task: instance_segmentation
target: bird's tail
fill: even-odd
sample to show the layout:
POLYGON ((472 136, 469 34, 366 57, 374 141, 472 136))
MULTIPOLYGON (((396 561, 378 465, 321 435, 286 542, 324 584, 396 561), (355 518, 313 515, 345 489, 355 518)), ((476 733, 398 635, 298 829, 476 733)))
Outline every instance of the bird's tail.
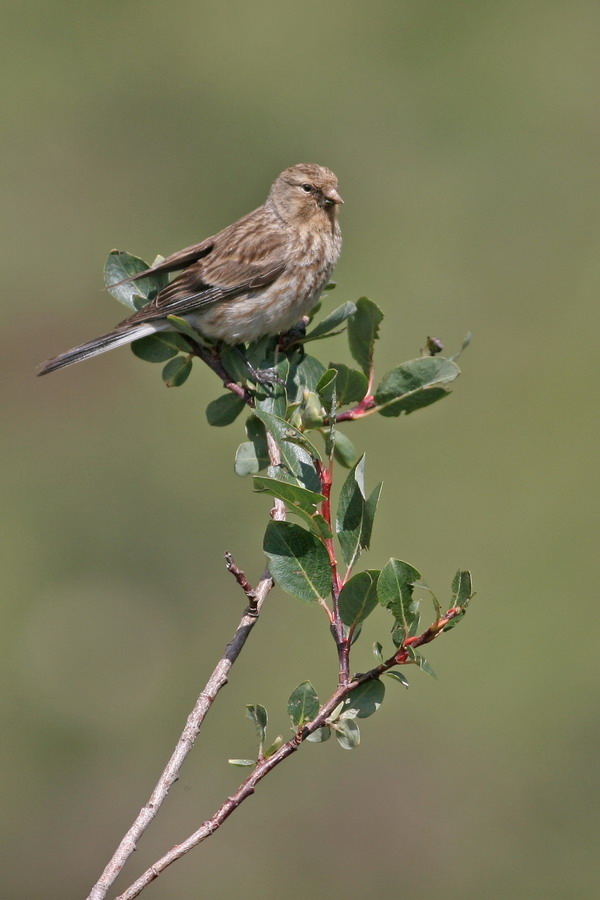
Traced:
POLYGON ((164 324, 157 322, 155 323, 142 323, 120 328, 65 352, 44 362, 37 371, 37 375, 44 375, 59 369, 82 361, 152 334, 165 328, 164 324))

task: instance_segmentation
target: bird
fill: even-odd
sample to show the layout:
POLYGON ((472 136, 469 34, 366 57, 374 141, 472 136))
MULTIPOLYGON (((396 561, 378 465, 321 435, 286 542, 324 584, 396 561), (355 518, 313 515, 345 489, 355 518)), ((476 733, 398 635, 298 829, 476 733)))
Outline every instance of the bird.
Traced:
POLYGON ((37 374, 44 375, 161 331, 174 329, 167 317, 173 315, 183 318, 206 339, 232 346, 251 343, 264 336, 283 333, 301 320, 316 304, 330 277, 341 252, 342 240, 338 217, 339 206, 343 203, 336 176, 330 169, 316 164, 300 163, 285 169, 274 181, 264 204, 214 235, 169 256, 158 263, 124 281, 129 282, 156 273, 180 272, 149 303, 121 322, 111 331, 48 360, 39 367, 37 374))

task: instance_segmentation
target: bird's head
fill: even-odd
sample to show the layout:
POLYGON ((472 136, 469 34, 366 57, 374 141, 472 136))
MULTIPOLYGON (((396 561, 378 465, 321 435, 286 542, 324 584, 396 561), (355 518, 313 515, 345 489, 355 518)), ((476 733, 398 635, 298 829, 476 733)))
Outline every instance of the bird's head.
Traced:
POLYGON ((336 176, 330 169, 314 164, 301 163, 284 170, 273 183, 269 197, 281 218, 288 222, 306 222, 325 215, 332 223, 336 220, 338 206, 344 202, 338 191, 338 181, 336 176))

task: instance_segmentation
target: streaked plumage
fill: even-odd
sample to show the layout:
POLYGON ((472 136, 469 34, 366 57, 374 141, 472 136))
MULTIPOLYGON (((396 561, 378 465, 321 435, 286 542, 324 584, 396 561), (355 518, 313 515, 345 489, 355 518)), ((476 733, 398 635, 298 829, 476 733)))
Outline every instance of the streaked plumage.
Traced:
POLYGON ((329 169, 312 164, 299 164, 286 169, 274 182, 264 204, 215 235, 168 257, 158 265, 129 279, 134 280, 152 272, 182 271, 146 306, 122 322, 111 332, 47 361, 38 371, 41 375, 86 359, 158 331, 171 329, 166 315, 184 316, 205 337, 230 344, 245 343, 287 330, 312 308, 330 277, 341 251, 341 234, 337 218, 337 207, 341 203, 336 176, 329 169))

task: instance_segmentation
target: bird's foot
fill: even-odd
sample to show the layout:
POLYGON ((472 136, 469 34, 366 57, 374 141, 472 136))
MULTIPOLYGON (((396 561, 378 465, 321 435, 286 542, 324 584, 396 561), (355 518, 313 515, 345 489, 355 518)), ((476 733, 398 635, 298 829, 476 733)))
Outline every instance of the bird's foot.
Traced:
POLYGON ((285 386, 285 382, 281 377, 276 368, 256 368, 249 360, 241 348, 238 346, 234 347, 242 360, 249 374, 252 381, 259 385, 272 387, 275 385, 285 386))
POLYGON ((265 386, 273 387, 275 385, 285 386, 285 382, 275 368, 256 369, 247 361, 247 367, 253 381, 258 384, 265 386))

